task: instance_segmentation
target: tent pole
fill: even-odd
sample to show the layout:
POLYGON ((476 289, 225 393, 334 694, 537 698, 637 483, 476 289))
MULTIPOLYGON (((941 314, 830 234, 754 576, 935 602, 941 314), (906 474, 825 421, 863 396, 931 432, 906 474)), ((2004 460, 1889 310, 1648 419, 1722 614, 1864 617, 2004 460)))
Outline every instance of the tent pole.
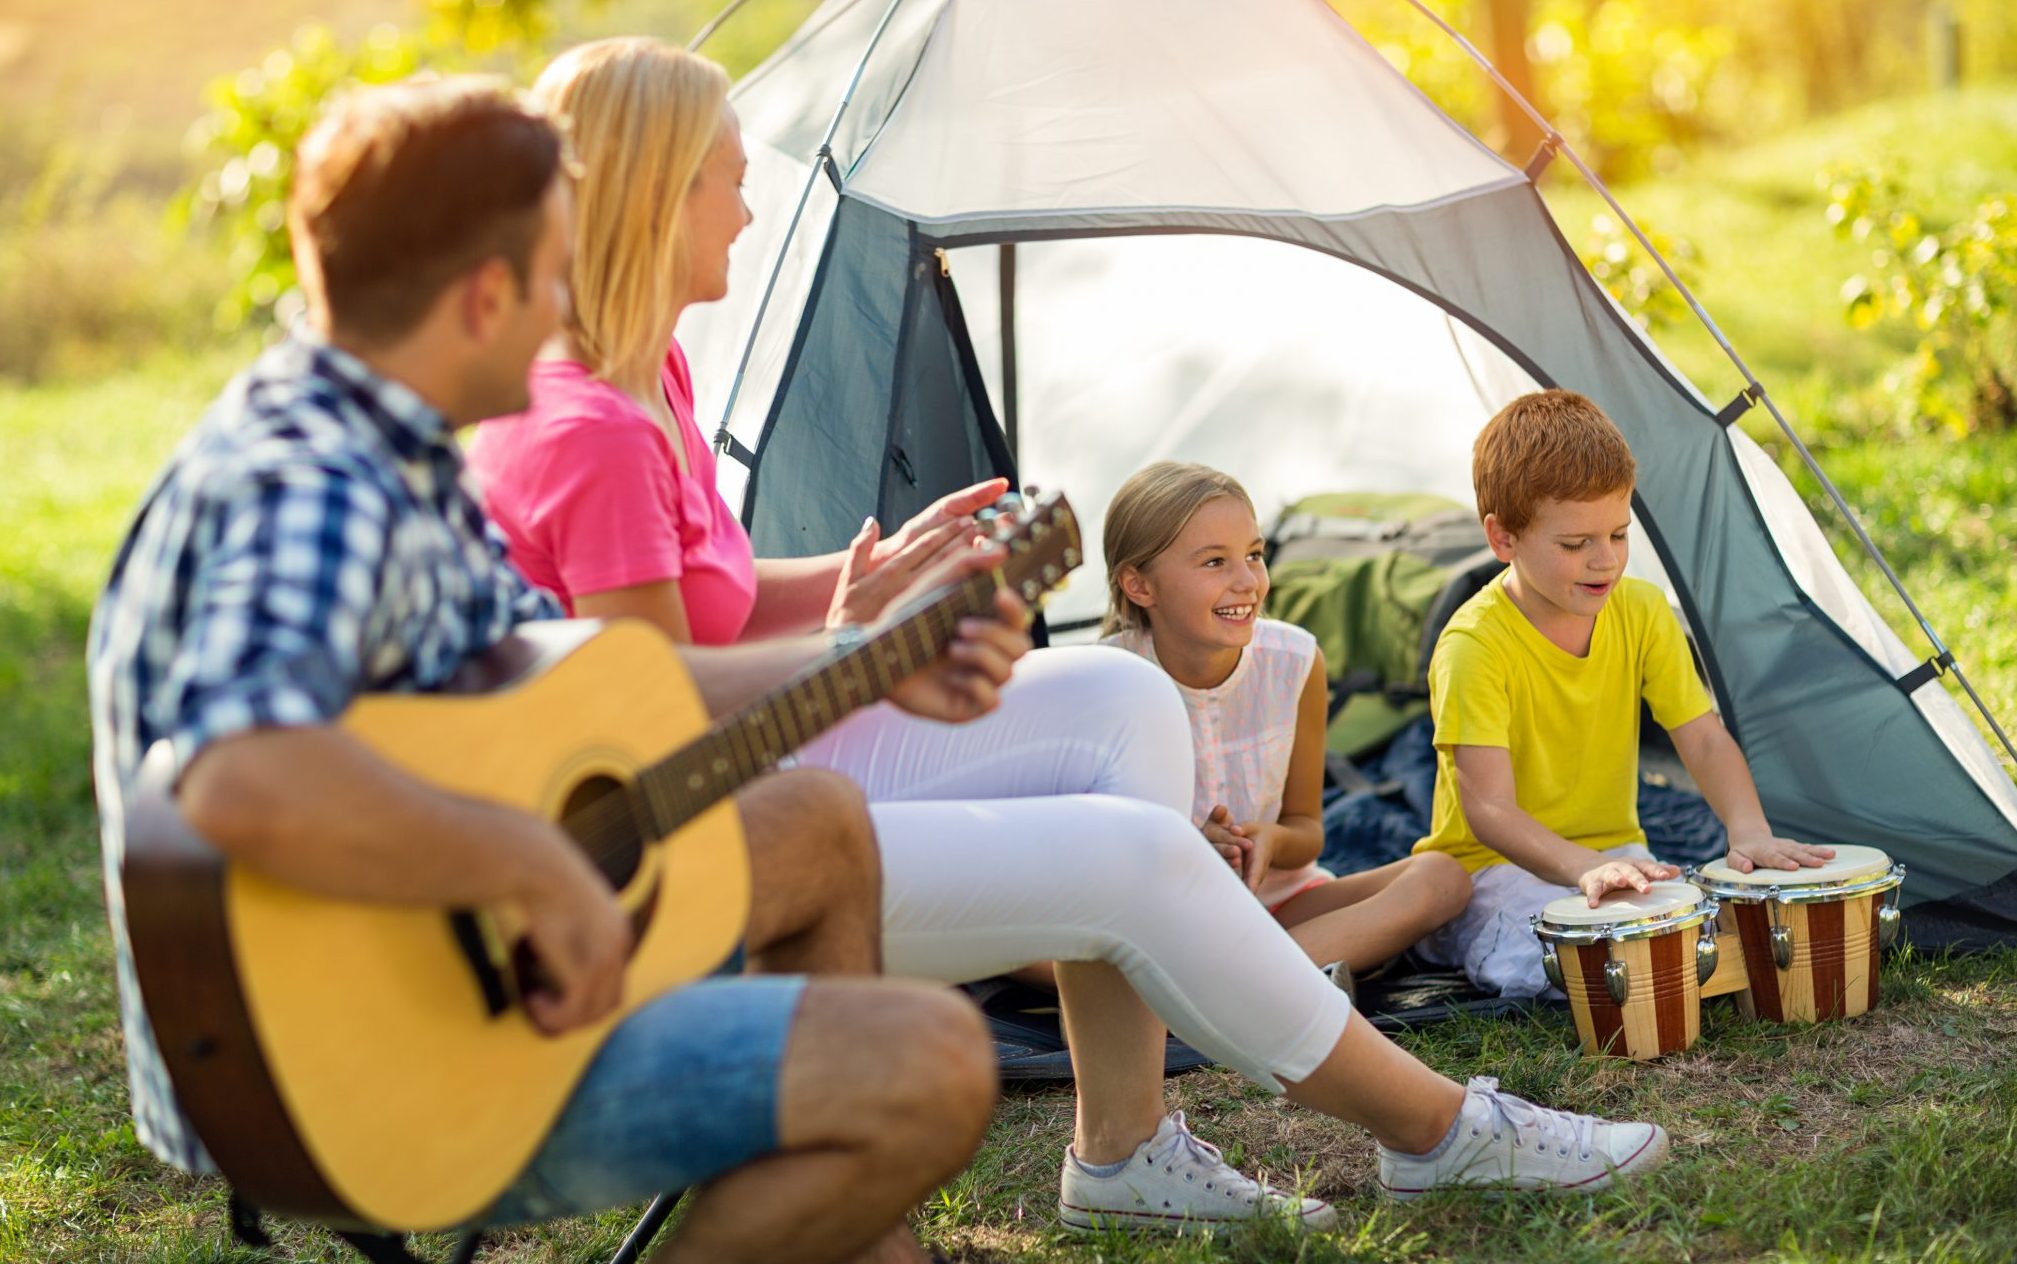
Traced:
POLYGON ((839 191, 841 179, 831 148, 839 127, 864 75, 866 64, 879 44, 904 0, 891 0, 866 46, 839 101, 821 142, 813 156, 814 160, 778 250, 777 256, 758 306, 732 381, 714 442, 717 453, 727 453, 731 436, 728 427, 757 338, 813 187, 821 175, 825 173, 839 191))
POLYGON ((1570 162, 1634 237, 1740 373, 1747 387, 1764 406, 1882 573, 1935 650, 1935 660, 1946 659, 1951 672, 2013 762, 2017 764, 2017 748, 1988 709, 1941 637, 1937 634, 1859 518, 1728 339, 1665 258, 1595 172, 1556 130, 1473 44, 1421 0, 1407 1, 1459 45, 1542 131, 1545 143, 1552 143, 1570 162))
POLYGON ((998 282, 1003 420, 1007 445, 1012 460, 1019 472, 1022 464, 1019 447, 1017 342, 1015 326, 1017 271, 1016 244, 1004 241, 999 247, 999 278, 998 282))
POLYGON ((749 0, 732 0, 729 4, 701 27, 686 45, 687 52, 696 52, 715 32, 724 23, 745 5, 749 0))

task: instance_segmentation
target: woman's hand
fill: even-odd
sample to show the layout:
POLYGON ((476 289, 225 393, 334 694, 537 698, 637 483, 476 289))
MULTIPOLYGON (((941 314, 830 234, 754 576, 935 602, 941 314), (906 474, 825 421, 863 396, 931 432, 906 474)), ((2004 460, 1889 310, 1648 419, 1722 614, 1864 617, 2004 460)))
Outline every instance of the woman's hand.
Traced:
POLYGON ((970 544, 974 528, 971 519, 953 519, 911 536, 908 542, 879 562, 875 559, 880 528, 873 517, 867 519, 845 552, 825 625, 830 628, 846 624, 867 625, 880 617, 894 599, 970 544))
POLYGON ((871 545, 870 568, 882 566, 911 546, 921 536, 930 534, 950 524, 973 528, 977 511, 994 503, 1008 490, 1008 479, 994 478, 943 496, 911 519, 887 540, 871 545))

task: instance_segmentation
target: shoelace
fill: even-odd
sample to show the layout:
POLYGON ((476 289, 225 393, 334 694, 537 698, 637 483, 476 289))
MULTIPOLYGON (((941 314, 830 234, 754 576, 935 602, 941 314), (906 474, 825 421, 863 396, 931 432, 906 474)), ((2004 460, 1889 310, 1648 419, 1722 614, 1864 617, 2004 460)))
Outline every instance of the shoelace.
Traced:
POLYGON ((1148 1157, 1154 1165, 1164 1167, 1174 1174, 1183 1172, 1185 1168, 1201 1169, 1210 1179, 1209 1183, 1257 1200, 1262 1196, 1263 1186, 1224 1163, 1222 1152, 1219 1148, 1196 1137, 1188 1128, 1183 1111, 1176 1111, 1171 1117, 1174 1125, 1168 1138, 1148 1157))
POLYGON ((1472 1078, 1470 1087, 1492 1107, 1491 1120, 1492 1137, 1495 1142, 1502 1138, 1504 1126, 1515 1130, 1530 1129, 1539 1134, 1537 1150, 1551 1149, 1566 1156, 1572 1149, 1583 1159, 1589 1159, 1594 1139, 1595 1118, 1563 1111, 1540 1108, 1516 1096, 1501 1092, 1496 1077, 1480 1077, 1472 1078))

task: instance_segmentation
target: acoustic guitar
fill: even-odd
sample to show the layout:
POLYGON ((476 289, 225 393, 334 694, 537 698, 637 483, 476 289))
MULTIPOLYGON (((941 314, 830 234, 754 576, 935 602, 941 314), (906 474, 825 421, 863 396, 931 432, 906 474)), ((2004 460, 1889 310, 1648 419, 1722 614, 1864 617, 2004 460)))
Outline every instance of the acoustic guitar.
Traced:
POLYGON ((610 1029, 652 998, 719 968, 739 946, 751 885, 738 817, 728 796, 795 749, 941 654, 961 617, 988 612, 997 588, 1011 586, 1033 605, 1082 558, 1076 518, 1056 494, 1033 503, 1013 496, 983 518, 1007 547, 1002 564, 929 596, 863 643, 835 652, 736 712, 712 724, 672 645, 645 623, 532 623, 471 665, 443 693, 361 696, 338 722, 388 760, 443 790, 499 801, 556 820, 608 877, 637 930, 618 1012, 596 1024, 552 1037, 535 1029, 520 1002, 542 983, 538 963, 502 909, 431 910, 330 899, 278 884, 230 863, 190 831, 174 803, 165 742, 148 753, 132 799, 123 872, 127 918, 143 999, 177 1096, 222 1172, 253 1205, 340 1226, 415 1231, 463 1225, 481 1214, 528 1163, 610 1029))

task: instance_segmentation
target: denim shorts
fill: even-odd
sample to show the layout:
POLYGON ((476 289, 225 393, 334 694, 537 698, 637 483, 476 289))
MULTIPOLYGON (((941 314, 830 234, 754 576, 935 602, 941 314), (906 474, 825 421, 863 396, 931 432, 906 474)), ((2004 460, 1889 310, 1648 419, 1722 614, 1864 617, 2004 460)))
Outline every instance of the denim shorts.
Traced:
POLYGON ((481 1221, 488 1227, 586 1214, 700 1184, 776 1149, 780 1073, 789 1034, 805 981, 798 976, 712 977, 668 993, 643 1006, 610 1033, 531 1163, 481 1221))

